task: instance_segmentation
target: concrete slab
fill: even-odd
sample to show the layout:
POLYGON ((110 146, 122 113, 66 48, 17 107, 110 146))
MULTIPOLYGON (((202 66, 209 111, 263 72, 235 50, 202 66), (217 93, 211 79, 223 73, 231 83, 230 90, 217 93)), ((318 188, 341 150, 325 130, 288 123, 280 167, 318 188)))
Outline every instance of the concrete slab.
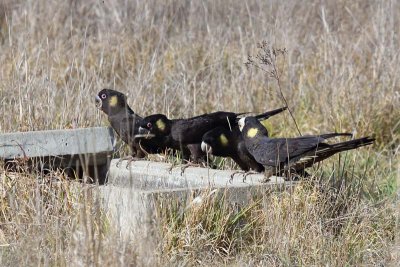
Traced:
POLYGON ((91 154, 101 154, 101 153, 113 151, 113 147, 115 138, 112 129, 107 127, 95 127, 91 128, 85 128, 62 130, 34 131, 0 134, 0 158, 7 159, 17 158, 26 156, 29 157, 60 156, 68 155, 91 154))
POLYGON ((40 169, 67 168, 80 175, 84 172, 93 178, 100 178, 104 181, 115 143, 115 138, 113 130, 108 127, 94 127, 92 128, 85 128, 62 130, 36 131, 9 133, 0 135, 0 158, 8 162, 17 158, 24 158, 29 160, 30 164, 40 169))
POLYGON ((177 166, 171 169, 171 164, 169 163, 146 161, 133 161, 127 169, 127 161, 122 161, 117 168, 118 159, 111 161, 108 179, 108 184, 117 186, 130 187, 140 190, 171 189, 186 188, 184 189, 215 187, 237 187, 261 185, 269 185, 282 184, 285 180, 280 177, 271 177, 268 183, 261 182, 265 179, 263 174, 252 174, 247 176, 243 183, 243 175, 239 174, 235 175, 233 180, 231 176, 234 171, 230 170, 218 170, 206 168, 192 167, 187 167, 182 175, 181 172, 181 167, 177 166))
POLYGON ((229 205, 242 206, 256 198, 275 191, 289 190, 296 184, 292 182, 285 182, 283 178, 273 176, 268 183, 261 182, 264 178, 263 174, 249 175, 244 182, 242 175, 237 175, 231 180, 232 171, 216 170, 189 166, 181 176, 181 168, 178 166, 169 171, 172 164, 146 161, 135 161, 127 169, 125 160, 117 167, 118 160, 112 160, 108 175, 108 184, 100 188, 104 206, 111 217, 113 222, 121 231, 122 235, 140 235, 149 238, 154 237, 157 223, 157 210, 164 205, 174 203, 180 207, 180 212, 184 212, 193 205, 197 205, 209 197, 214 197, 218 200, 223 198, 229 205))

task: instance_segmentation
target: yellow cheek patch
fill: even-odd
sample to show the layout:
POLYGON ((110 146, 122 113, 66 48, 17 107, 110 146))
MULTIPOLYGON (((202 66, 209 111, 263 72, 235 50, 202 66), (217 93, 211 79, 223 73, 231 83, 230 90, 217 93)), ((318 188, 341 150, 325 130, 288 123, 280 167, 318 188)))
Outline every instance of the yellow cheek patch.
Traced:
POLYGON ((109 106, 114 107, 117 105, 118 101, 118 100, 117 96, 112 96, 109 100, 109 106))
POLYGON ((219 140, 220 142, 223 146, 227 146, 229 142, 227 138, 224 134, 222 134, 219 136, 219 140))
POLYGON ((160 119, 156 121, 156 127, 162 131, 166 130, 165 129, 165 123, 161 120, 163 119, 160 119))
POLYGON ((247 131, 247 136, 251 138, 255 137, 257 135, 258 131, 258 129, 254 128, 252 128, 247 131))

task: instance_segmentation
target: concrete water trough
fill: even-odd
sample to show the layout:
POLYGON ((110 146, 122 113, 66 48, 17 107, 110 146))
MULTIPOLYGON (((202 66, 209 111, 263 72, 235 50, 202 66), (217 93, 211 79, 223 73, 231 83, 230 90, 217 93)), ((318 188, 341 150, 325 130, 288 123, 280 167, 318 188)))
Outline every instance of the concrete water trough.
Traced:
POLYGON ((127 167, 127 161, 123 161, 117 165, 118 160, 112 160, 110 166, 107 185, 100 187, 101 194, 104 206, 111 218, 113 223, 119 228, 124 235, 131 234, 147 237, 152 236, 157 220, 157 208, 163 203, 174 203, 183 211, 190 206, 200 204, 206 197, 224 197, 224 202, 237 206, 242 206, 257 197, 273 191, 285 190, 293 186, 294 182, 285 182, 283 178, 272 176, 268 182, 263 182, 264 178, 263 174, 248 175, 243 182, 243 175, 237 175, 231 180, 232 171, 193 167, 187 168, 182 175, 180 166, 171 169, 171 164, 167 163, 146 161, 134 161, 127 167))
POLYGON ((243 182, 243 175, 238 174, 231 179, 233 171, 217 170, 207 168, 189 167, 182 173, 180 165, 171 169, 171 164, 167 163, 147 161, 134 161, 127 167, 127 161, 123 161, 117 166, 119 159, 110 160, 114 150, 115 138, 112 129, 104 127, 78 129, 41 131, 0 134, 0 158, 12 164, 16 159, 22 159, 28 161, 32 166, 41 170, 59 168, 72 170, 74 174, 80 175, 84 173, 103 185, 99 187, 99 191, 103 206, 109 214, 113 224, 125 235, 130 234, 140 234, 141 238, 152 234, 156 224, 157 208, 162 203, 175 203, 182 212, 192 205, 196 205, 210 197, 216 198, 223 197, 228 204, 240 206, 244 205, 258 195, 262 195, 272 191, 283 190, 293 186, 293 183, 286 182, 280 177, 271 177, 269 182, 263 182, 264 178, 263 174, 249 175, 243 182))
POLYGON ((0 158, 7 162, 10 166, 14 165, 15 159, 22 159, 28 161, 29 165, 43 171, 50 169, 61 168, 67 170, 72 174, 81 177, 83 173, 101 183, 104 182, 113 151, 114 151, 115 137, 112 129, 107 127, 95 127, 91 128, 85 128, 61 130, 36 131, 9 133, 0 135, 0 158))

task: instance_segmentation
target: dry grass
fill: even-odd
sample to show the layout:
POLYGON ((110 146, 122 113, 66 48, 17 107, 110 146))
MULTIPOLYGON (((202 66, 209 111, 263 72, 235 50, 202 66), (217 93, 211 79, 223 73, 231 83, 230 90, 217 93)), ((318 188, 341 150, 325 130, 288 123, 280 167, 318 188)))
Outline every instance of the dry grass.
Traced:
POLYGON ((325 184, 325 190, 310 183, 306 183, 290 191, 272 194, 259 198, 242 209, 230 206, 224 198, 210 197, 199 206, 192 207, 181 216, 180 207, 175 206, 171 209, 163 207, 162 214, 167 219, 163 231, 167 233, 162 250, 174 264, 182 262, 207 265, 211 262, 220 262, 225 264, 275 266, 316 266, 328 263, 337 266, 368 264, 375 266, 388 264, 391 258, 390 251, 391 243, 394 239, 395 215, 392 207, 379 205, 375 206, 365 201, 360 200, 354 187, 344 187, 337 191, 325 184))
MULTIPOLYGON (((173 117, 194 115, 214 110, 261 111, 283 105, 276 81, 267 77, 265 72, 245 66, 248 54, 256 55, 258 42, 266 38, 273 47, 286 47, 287 55, 277 63, 281 73, 281 87, 303 134, 333 131, 354 131, 356 136, 373 135, 378 139, 375 146, 346 154, 339 165, 338 157, 328 161, 322 169, 312 171, 324 185, 306 184, 289 193, 268 196, 243 211, 210 201, 196 213, 188 212, 176 226, 167 225, 160 247, 160 263, 208 264, 212 261, 240 265, 349 265, 396 264, 400 257, 395 252, 398 228, 398 207, 393 200, 399 174, 400 112, 400 91, 398 75, 400 68, 400 39, 398 32, 400 5, 395 1, 266 1, 163 1, 157 0, 137 2, 112 0, 106 1, 61 1, 28 0, 24 1, 3 1, 0 16, 0 112, 0 132, 83 127, 107 124, 105 116, 95 109, 92 96, 103 87, 117 88, 128 94, 131 106, 139 115, 161 112, 173 117), (335 187, 347 197, 331 203, 332 193, 335 187), (344 180, 348 182, 339 188, 336 181, 344 180), (235 216, 244 219, 233 223, 235 216), (341 213, 331 214, 336 207, 341 213)), ((83 265, 101 264, 124 265, 140 263, 134 241, 125 242, 112 227, 91 195, 93 190, 67 182, 61 173, 52 173, 49 177, 23 170, 18 174, 6 172, 1 166, 1 183, 0 253, 2 265, 83 265)), ((267 125, 273 135, 297 135, 296 129, 289 115, 273 119, 267 125)), ((172 213, 164 219, 171 220, 172 213)))

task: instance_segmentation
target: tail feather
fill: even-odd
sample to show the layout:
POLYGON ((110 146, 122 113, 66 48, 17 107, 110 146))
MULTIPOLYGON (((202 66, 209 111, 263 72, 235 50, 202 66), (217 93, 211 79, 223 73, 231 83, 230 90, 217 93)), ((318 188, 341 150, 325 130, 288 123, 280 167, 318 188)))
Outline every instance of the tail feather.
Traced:
POLYGON ((269 118, 286 110, 287 108, 288 107, 284 107, 277 109, 266 112, 255 116, 258 120, 264 120, 269 118))
POLYGON ((315 156, 319 159, 316 161, 319 161, 329 157, 337 153, 345 151, 354 149, 372 144, 375 140, 374 138, 366 137, 362 137, 364 138, 355 139, 343 142, 332 144, 326 147, 319 149, 315 152, 315 156))
POLYGON ((348 136, 352 137, 354 135, 351 133, 330 133, 326 134, 322 134, 318 136, 322 138, 324 139, 327 139, 340 136, 348 136))
POLYGON ((331 151, 336 153, 339 152, 348 150, 355 149, 359 147, 370 145, 374 143, 375 139, 370 137, 362 137, 364 138, 355 139, 347 141, 334 144, 331 145, 329 149, 331 151))
POLYGON ((322 161, 328 158, 337 153, 358 148, 361 147, 373 144, 376 139, 369 137, 365 137, 361 138, 338 143, 327 146, 320 149, 312 153, 305 155, 293 160, 294 162, 291 167, 297 170, 301 170, 305 168, 310 167, 314 164, 318 162, 322 161))
MULTIPOLYGON (((258 115, 253 116, 259 120, 265 120, 269 118, 286 110, 287 108, 288 107, 283 107, 281 108, 265 112, 258 115)), ((237 119, 236 117, 236 121, 238 121, 240 120, 239 116, 244 115, 246 115, 252 112, 244 112, 242 113, 236 113, 237 119)))

